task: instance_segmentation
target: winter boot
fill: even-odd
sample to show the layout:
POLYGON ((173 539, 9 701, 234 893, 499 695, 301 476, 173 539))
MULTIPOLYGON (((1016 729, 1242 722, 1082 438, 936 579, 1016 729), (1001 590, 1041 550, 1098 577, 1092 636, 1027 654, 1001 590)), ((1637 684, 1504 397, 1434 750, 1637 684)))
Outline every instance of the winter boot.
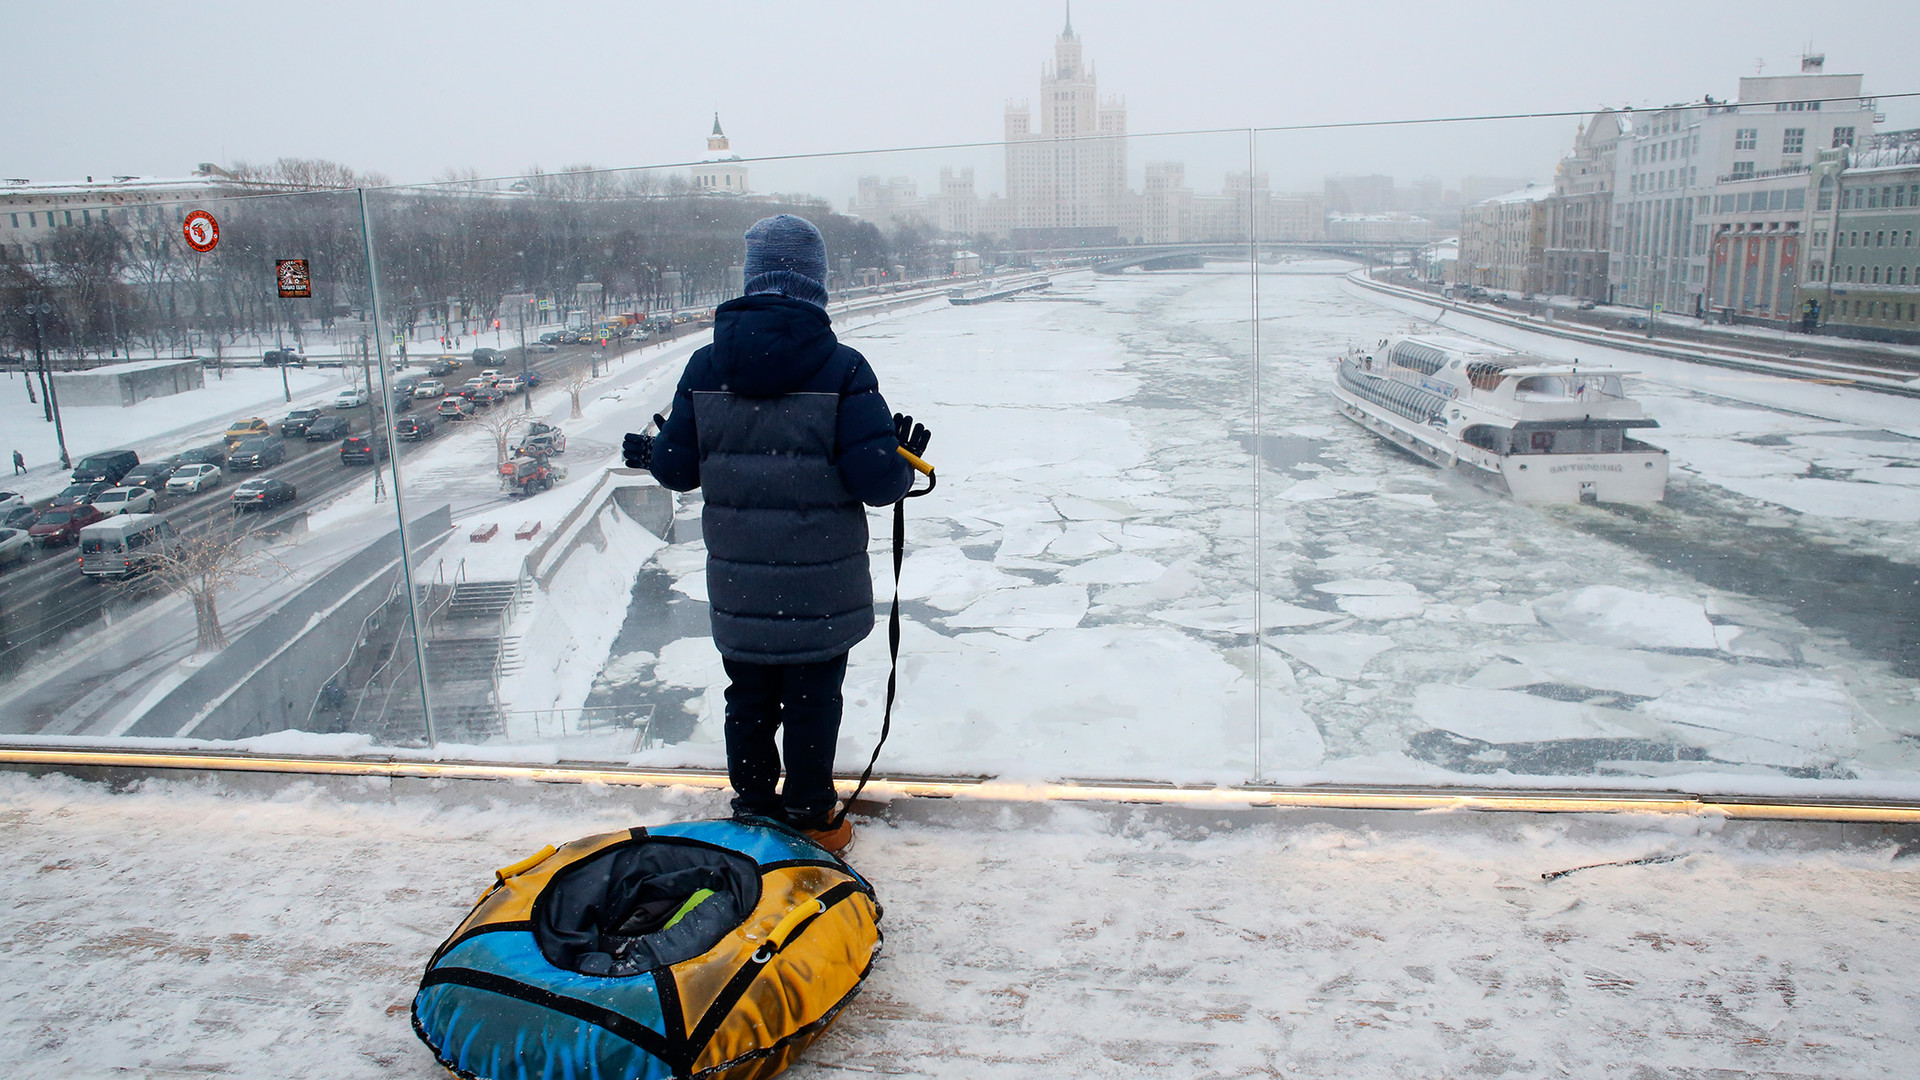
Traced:
POLYGON ((836 856, 843 854, 852 844, 854 832, 852 822, 842 819, 837 827, 831 827, 831 819, 823 821, 798 825, 799 830, 811 840, 836 856))

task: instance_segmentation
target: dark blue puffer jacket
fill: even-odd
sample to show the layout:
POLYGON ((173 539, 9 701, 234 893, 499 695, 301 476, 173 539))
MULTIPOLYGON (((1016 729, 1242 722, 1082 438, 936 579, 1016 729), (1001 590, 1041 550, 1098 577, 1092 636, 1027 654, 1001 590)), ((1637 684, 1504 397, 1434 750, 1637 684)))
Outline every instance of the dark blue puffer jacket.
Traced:
POLYGON ((726 302, 715 312, 714 343, 695 352, 678 384, 670 417, 654 445, 651 473, 673 490, 704 489, 703 533, 708 550, 708 591, 715 644, 725 659, 751 663, 801 663, 825 660, 845 652, 871 632, 874 620, 865 507, 892 504, 911 488, 911 469, 899 454, 890 412, 865 357, 836 341, 826 312, 813 305, 773 295, 751 295, 726 302))

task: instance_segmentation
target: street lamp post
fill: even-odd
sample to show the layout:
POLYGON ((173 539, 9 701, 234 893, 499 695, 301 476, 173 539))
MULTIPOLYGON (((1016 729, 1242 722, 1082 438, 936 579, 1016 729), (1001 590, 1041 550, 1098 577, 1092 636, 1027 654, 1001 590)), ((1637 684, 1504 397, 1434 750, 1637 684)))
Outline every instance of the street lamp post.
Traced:
POLYGON ((36 352, 42 375, 48 417, 54 424, 63 469, 71 469, 71 462, 64 439, 63 423, 59 411, 55 382, 51 374, 49 358, 44 342, 43 319, 54 311, 54 305, 43 299, 27 305, 34 318, 36 342, 36 352))
POLYGON ((521 375, 521 388, 523 392, 523 411, 531 411, 530 388, 527 381, 528 371, 528 353, 525 328, 526 305, 517 303, 518 317, 519 345, 522 370, 521 375))

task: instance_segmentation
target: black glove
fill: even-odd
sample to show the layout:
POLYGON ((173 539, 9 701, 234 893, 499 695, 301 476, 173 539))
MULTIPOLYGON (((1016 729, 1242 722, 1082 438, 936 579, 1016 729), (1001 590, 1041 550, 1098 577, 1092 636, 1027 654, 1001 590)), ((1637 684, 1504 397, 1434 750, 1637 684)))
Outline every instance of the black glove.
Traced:
MULTIPOLYGON (((623 457, 625 465, 630 468, 647 469, 651 467, 654 434, 643 433, 627 433, 623 440, 623 457)), ((652 419, 652 426, 655 432, 663 430, 666 422, 665 418, 655 413, 652 419)))
POLYGON ((652 464, 654 436, 643 433, 628 433, 624 436, 622 451, 625 465, 629 468, 648 469, 652 464))
POLYGON ((914 423, 913 417, 901 414, 894 414, 894 420, 896 436, 902 447, 917 457, 923 456, 932 434, 925 426, 914 423))

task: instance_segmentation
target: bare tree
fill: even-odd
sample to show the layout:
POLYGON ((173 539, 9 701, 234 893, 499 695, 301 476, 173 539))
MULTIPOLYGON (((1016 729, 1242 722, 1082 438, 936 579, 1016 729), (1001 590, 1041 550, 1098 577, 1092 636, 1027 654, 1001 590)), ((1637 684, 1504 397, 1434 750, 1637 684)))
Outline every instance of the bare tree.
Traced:
POLYGON ((514 414, 502 404, 473 417, 473 423, 494 437, 496 452, 496 465, 506 462, 510 456, 510 442, 513 432, 525 426, 529 421, 525 414, 514 414))
POLYGON ((576 369, 565 377, 561 385, 569 393, 570 409, 570 418, 579 419, 583 417, 581 396, 584 389, 592 380, 592 375, 588 370, 576 369))
MULTIPOLYGON (((229 644, 219 617, 218 602, 221 594, 231 590, 243 578, 289 572, 289 568, 251 534, 236 515, 223 521, 216 517, 180 535, 171 546, 164 544, 147 553, 152 568, 150 579, 169 590, 186 594, 193 603, 196 625, 196 652, 217 651, 229 644)), ((127 587, 143 587, 141 577, 126 582, 127 587)))

